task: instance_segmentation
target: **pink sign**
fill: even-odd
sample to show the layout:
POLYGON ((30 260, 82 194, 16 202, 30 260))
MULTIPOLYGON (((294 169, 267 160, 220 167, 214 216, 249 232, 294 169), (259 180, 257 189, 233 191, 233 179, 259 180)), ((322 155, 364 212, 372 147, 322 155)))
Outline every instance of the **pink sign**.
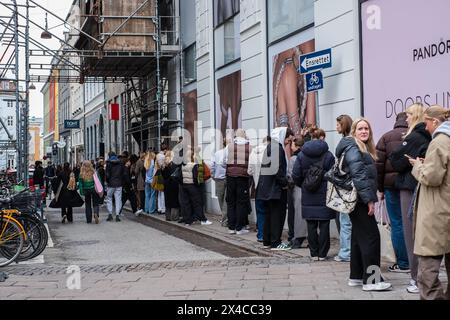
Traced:
POLYGON ((362 38, 362 52, 364 115, 369 119, 373 126, 376 140, 393 128, 397 114, 403 111, 416 102, 421 102, 428 106, 436 104, 450 109, 450 1, 446 0, 370 0, 363 3, 361 8, 362 38))

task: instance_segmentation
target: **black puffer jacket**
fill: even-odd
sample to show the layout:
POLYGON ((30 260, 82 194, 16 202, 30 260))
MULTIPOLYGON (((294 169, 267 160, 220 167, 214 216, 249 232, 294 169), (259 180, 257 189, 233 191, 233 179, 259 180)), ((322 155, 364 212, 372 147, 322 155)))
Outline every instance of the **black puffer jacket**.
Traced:
POLYGON ((361 152, 354 138, 352 137, 345 137, 340 142, 337 148, 336 153, 337 158, 340 158, 345 151, 344 170, 349 173, 358 193, 358 201, 367 204, 370 202, 378 202, 377 191, 377 172, 374 160, 370 154, 361 152))
POLYGON ((417 180, 411 175, 412 167, 408 158, 404 155, 408 155, 415 159, 418 157, 423 158, 425 157, 429 145, 432 139, 430 133, 426 129, 426 123, 419 123, 405 139, 401 145, 391 154, 390 160, 393 168, 400 174, 396 177, 395 186, 396 188, 402 190, 409 190, 414 191, 417 185, 417 180))
POLYGON ((111 188, 116 188, 123 187, 126 173, 125 171, 125 167, 121 161, 116 157, 112 157, 107 161, 106 170, 106 182, 108 187, 111 188))
MULTIPOLYGON (((309 168, 314 164, 318 164, 323 157, 323 165, 322 167, 325 172, 331 170, 335 163, 335 159, 333 155, 329 150, 329 146, 325 141, 319 140, 312 140, 305 144, 296 160, 293 171, 292 176, 297 186, 301 187, 303 183, 309 168)), ((304 219, 309 220, 328 220, 335 219, 337 212, 329 208, 326 205, 327 183, 325 179, 322 179, 321 187, 315 192, 310 192, 304 188, 302 188, 302 214, 304 219)))

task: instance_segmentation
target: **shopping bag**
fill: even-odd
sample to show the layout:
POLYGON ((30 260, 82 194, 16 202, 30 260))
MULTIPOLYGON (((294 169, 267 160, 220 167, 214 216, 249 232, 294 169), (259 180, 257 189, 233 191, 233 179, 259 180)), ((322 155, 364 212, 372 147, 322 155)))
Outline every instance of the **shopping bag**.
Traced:
POLYGON ((378 223, 378 227, 380 234, 380 248, 381 260, 387 262, 392 263, 396 263, 396 257, 395 252, 393 248, 391 237, 391 228, 387 218, 387 213, 385 201, 380 201, 382 202, 377 203, 375 209, 375 215, 377 219, 378 223))
POLYGON ((103 198, 104 194, 103 186, 96 172, 94 172, 93 178, 94 182, 95 190, 99 197, 102 198, 103 198))

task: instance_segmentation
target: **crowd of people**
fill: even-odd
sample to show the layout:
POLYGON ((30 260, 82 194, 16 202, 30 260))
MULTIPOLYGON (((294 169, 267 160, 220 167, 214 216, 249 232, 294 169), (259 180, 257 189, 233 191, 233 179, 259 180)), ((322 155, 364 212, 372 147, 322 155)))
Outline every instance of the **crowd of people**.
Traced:
POLYGON ((380 235, 375 214, 375 203, 384 200, 390 221, 392 241, 397 262, 388 268, 388 272, 409 273, 412 279, 406 288, 409 293, 420 294, 422 299, 450 299, 450 284, 446 292, 439 280, 439 271, 443 259, 450 278, 450 164, 450 111, 438 106, 426 107, 422 104, 415 104, 399 115, 393 130, 385 134, 376 145, 370 121, 363 118, 354 121, 347 114, 337 117, 336 129, 342 136, 334 154, 329 150, 325 131, 312 125, 302 130, 301 136, 295 136, 289 128, 277 128, 258 146, 252 149, 243 129, 236 130, 234 140, 224 140, 224 147, 212 156, 212 173, 222 214, 222 225, 228 228, 230 234, 242 235, 248 233, 246 229, 248 215, 251 211, 250 199, 254 198, 257 221, 257 241, 270 250, 289 250, 302 247, 307 239, 311 258, 320 261, 327 261, 330 248, 330 221, 336 220, 340 236, 340 250, 334 261, 350 264, 349 286, 362 287, 364 291, 384 291, 392 288, 381 276, 372 282, 374 267, 380 269, 380 235), (326 203, 330 182, 324 177, 324 173, 333 169, 340 162, 357 192, 357 203, 350 214, 333 211, 326 203), (281 241, 287 213, 288 242, 281 241))
POLYGON ((427 108, 421 104, 415 104, 399 115, 392 131, 386 133, 376 145, 369 120, 361 118, 354 121, 349 115, 342 115, 336 119, 336 129, 343 136, 334 152, 330 151, 325 131, 311 124, 296 137, 290 128, 276 128, 257 146, 253 148, 243 129, 235 130, 234 136, 224 140, 223 147, 212 155, 211 162, 207 163, 202 159, 199 149, 180 144, 172 150, 163 145, 158 153, 151 151, 135 155, 110 153, 107 160, 88 161, 72 169, 68 163, 56 168, 50 164, 38 174, 43 177, 39 182, 56 195, 50 206, 61 209, 63 223, 73 221, 72 208, 86 204, 86 222, 99 224, 99 208, 105 201, 108 213, 107 221, 121 221, 124 204, 128 201, 135 215, 164 214, 166 219, 190 226, 194 223, 205 225, 212 224, 205 216, 205 184, 211 177, 222 214, 221 224, 232 235, 240 236, 249 233, 249 215, 252 211, 251 199, 255 201, 257 239, 265 248, 275 251, 309 248, 311 258, 321 262, 329 259, 330 241, 330 222, 335 220, 340 234, 340 250, 333 260, 350 264, 349 286, 360 287, 365 291, 388 291, 392 286, 381 277, 372 281, 373 267, 380 268, 380 235, 375 214, 375 203, 385 201, 391 227, 392 242, 397 261, 388 271, 412 274, 407 290, 411 293, 419 293, 422 299, 450 299, 450 284, 446 294, 439 280, 439 271, 443 258, 449 275, 450 271, 450 111, 437 106, 427 108), (350 214, 337 212, 326 205, 330 184, 324 174, 334 168, 339 162, 357 192, 357 202, 350 214), (288 241, 283 243, 282 238, 286 217, 288 226, 288 241))

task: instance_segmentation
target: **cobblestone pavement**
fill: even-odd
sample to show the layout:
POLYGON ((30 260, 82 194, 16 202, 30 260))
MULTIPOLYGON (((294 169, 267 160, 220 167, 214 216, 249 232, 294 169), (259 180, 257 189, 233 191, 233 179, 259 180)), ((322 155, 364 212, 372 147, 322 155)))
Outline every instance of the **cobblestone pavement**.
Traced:
MULTIPOLYGON (((383 277, 394 285, 393 291, 377 293, 367 293, 358 288, 351 288, 347 286, 349 263, 336 263, 332 259, 322 262, 312 261, 309 257, 306 249, 274 253, 264 249, 254 239, 254 233, 244 236, 230 236, 215 220, 212 226, 196 226, 186 227, 163 221, 161 217, 140 217, 128 216, 127 223, 132 230, 143 228, 151 229, 145 225, 151 220, 178 228, 184 228, 193 233, 203 233, 213 239, 223 241, 225 247, 229 242, 248 251, 252 256, 237 258, 226 257, 216 252, 204 251, 198 259, 193 256, 186 258, 178 250, 172 255, 173 259, 164 261, 153 257, 147 261, 121 263, 114 255, 108 262, 102 258, 89 262, 80 250, 77 255, 67 254, 67 242, 61 241, 77 224, 72 225, 70 230, 60 234, 54 231, 61 227, 50 220, 50 229, 55 238, 55 250, 45 260, 45 264, 21 265, 10 266, 1 270, 9 273, 9 278, 0 285, 0 299, 16 299, 109 300, 113 299, 134 300, 288 300, 418 300, 419 296, 406 293, 405 288, 409 281, 409 274, 386 273, 387 265, 383 265, 383 277), (256 256, 260 251, 264 254, 256 256)), ((109 236, 119 237, 121 242, 134 236, 122 231, 108 229, 107 233, 116 232, 109 236), (119 236, 123 232, 127 237, 119 236)), ((97 241, 105 241, 101 238, 103 233, 97 233, 97 241)), ((119 224, 111 224, 108 228, 124 227, 119 224)), ((190 244, 195 253, 202 250, 190 244)), ((330 258, 337 249, 335 241, 330 258)))

